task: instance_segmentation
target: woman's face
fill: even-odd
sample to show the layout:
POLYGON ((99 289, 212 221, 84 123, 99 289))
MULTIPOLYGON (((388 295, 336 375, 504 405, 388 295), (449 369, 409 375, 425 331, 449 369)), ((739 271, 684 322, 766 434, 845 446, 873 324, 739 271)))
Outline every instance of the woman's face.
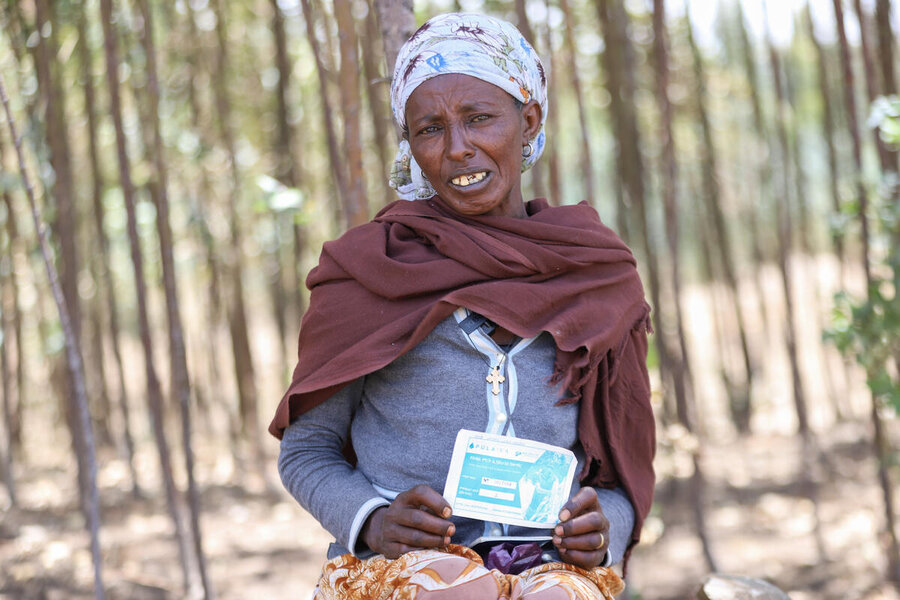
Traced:
POLYGON ((521 166, 523 145, 537 134, 541 120, 541 107, 533 101, 521 108, 516 105, 513 97, 501 88, 477 78, 461 74, 445 74, 430 79, 418 86, 409 97, 405 108, 409 143, 413 156, 439 197, 455 211, 463 215, 526 216, 521 190, 521 166))

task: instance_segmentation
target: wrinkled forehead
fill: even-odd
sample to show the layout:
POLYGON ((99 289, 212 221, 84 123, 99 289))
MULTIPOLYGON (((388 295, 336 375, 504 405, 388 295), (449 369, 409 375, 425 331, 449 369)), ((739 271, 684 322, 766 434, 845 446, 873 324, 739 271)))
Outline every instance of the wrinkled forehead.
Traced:
POLYGON ((411 92, 405 107, 405 121, 412 126, 415 120, 448 112, 464 112, 472 110, 493 110, 509 106, 523 106, 517 99, 502 88, 482 79, 462 73, 448 73, 438 75, 423 82, 411 92))

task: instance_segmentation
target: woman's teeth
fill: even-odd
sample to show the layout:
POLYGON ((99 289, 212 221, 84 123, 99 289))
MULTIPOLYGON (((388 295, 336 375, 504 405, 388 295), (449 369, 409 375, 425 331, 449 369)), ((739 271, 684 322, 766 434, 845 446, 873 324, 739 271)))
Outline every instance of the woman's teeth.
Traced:
POLYGON ((451 182, 456 185, 461 187, 465 187, 471 184, 477 183, 481 181, 486 177, 487 173, 485 172, 479 172, 471 174, 460 176, 452 179, 451 182))

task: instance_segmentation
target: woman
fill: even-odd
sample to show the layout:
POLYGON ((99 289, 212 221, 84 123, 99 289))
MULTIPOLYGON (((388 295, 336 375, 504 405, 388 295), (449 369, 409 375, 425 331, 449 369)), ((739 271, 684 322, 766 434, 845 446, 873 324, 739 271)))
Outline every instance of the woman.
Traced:
POLYGON ((283 441, 279 466, 286 488, 334 536, 316 598, 612 598, 623 586, 609 566, 622 560, 636 541, 652 500, 654 432, 645 365, 649 311, 630 251, 587 204, 551 208, 545 200, 523 201, 520 174, 537 160, 543 148, 547 82, 535 51, 511 24, 482 15, 448 14, 432 18, 413 35, 398 55, 391 91, 394 116, 405 133, 390 182, 403 199, 384 208, 373 220, 324 245, 319 264, 309 275, 310 305, 301 325, 298 366, 269 430, 283 441), (539 441, 572 450, 578 458, 578 478, 553 530, 539 530, 457 517, 441 495, 456 435, 461 428, 539 441), (552 539, 543 546, 500 542, 543 535, 552 539))

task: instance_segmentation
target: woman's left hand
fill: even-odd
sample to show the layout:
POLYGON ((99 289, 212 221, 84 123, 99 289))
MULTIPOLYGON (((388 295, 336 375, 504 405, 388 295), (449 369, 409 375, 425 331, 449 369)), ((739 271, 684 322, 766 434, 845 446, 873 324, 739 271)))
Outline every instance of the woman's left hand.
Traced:
POLYGON ((609 543, 609 522, 603 513, 596 491, 590 487, 583 487, 565 504, 560 512, 559 521, 554 530, 553 543, 557 548, 563 561, 585 569, 590 569, 603 563, 609 543))

